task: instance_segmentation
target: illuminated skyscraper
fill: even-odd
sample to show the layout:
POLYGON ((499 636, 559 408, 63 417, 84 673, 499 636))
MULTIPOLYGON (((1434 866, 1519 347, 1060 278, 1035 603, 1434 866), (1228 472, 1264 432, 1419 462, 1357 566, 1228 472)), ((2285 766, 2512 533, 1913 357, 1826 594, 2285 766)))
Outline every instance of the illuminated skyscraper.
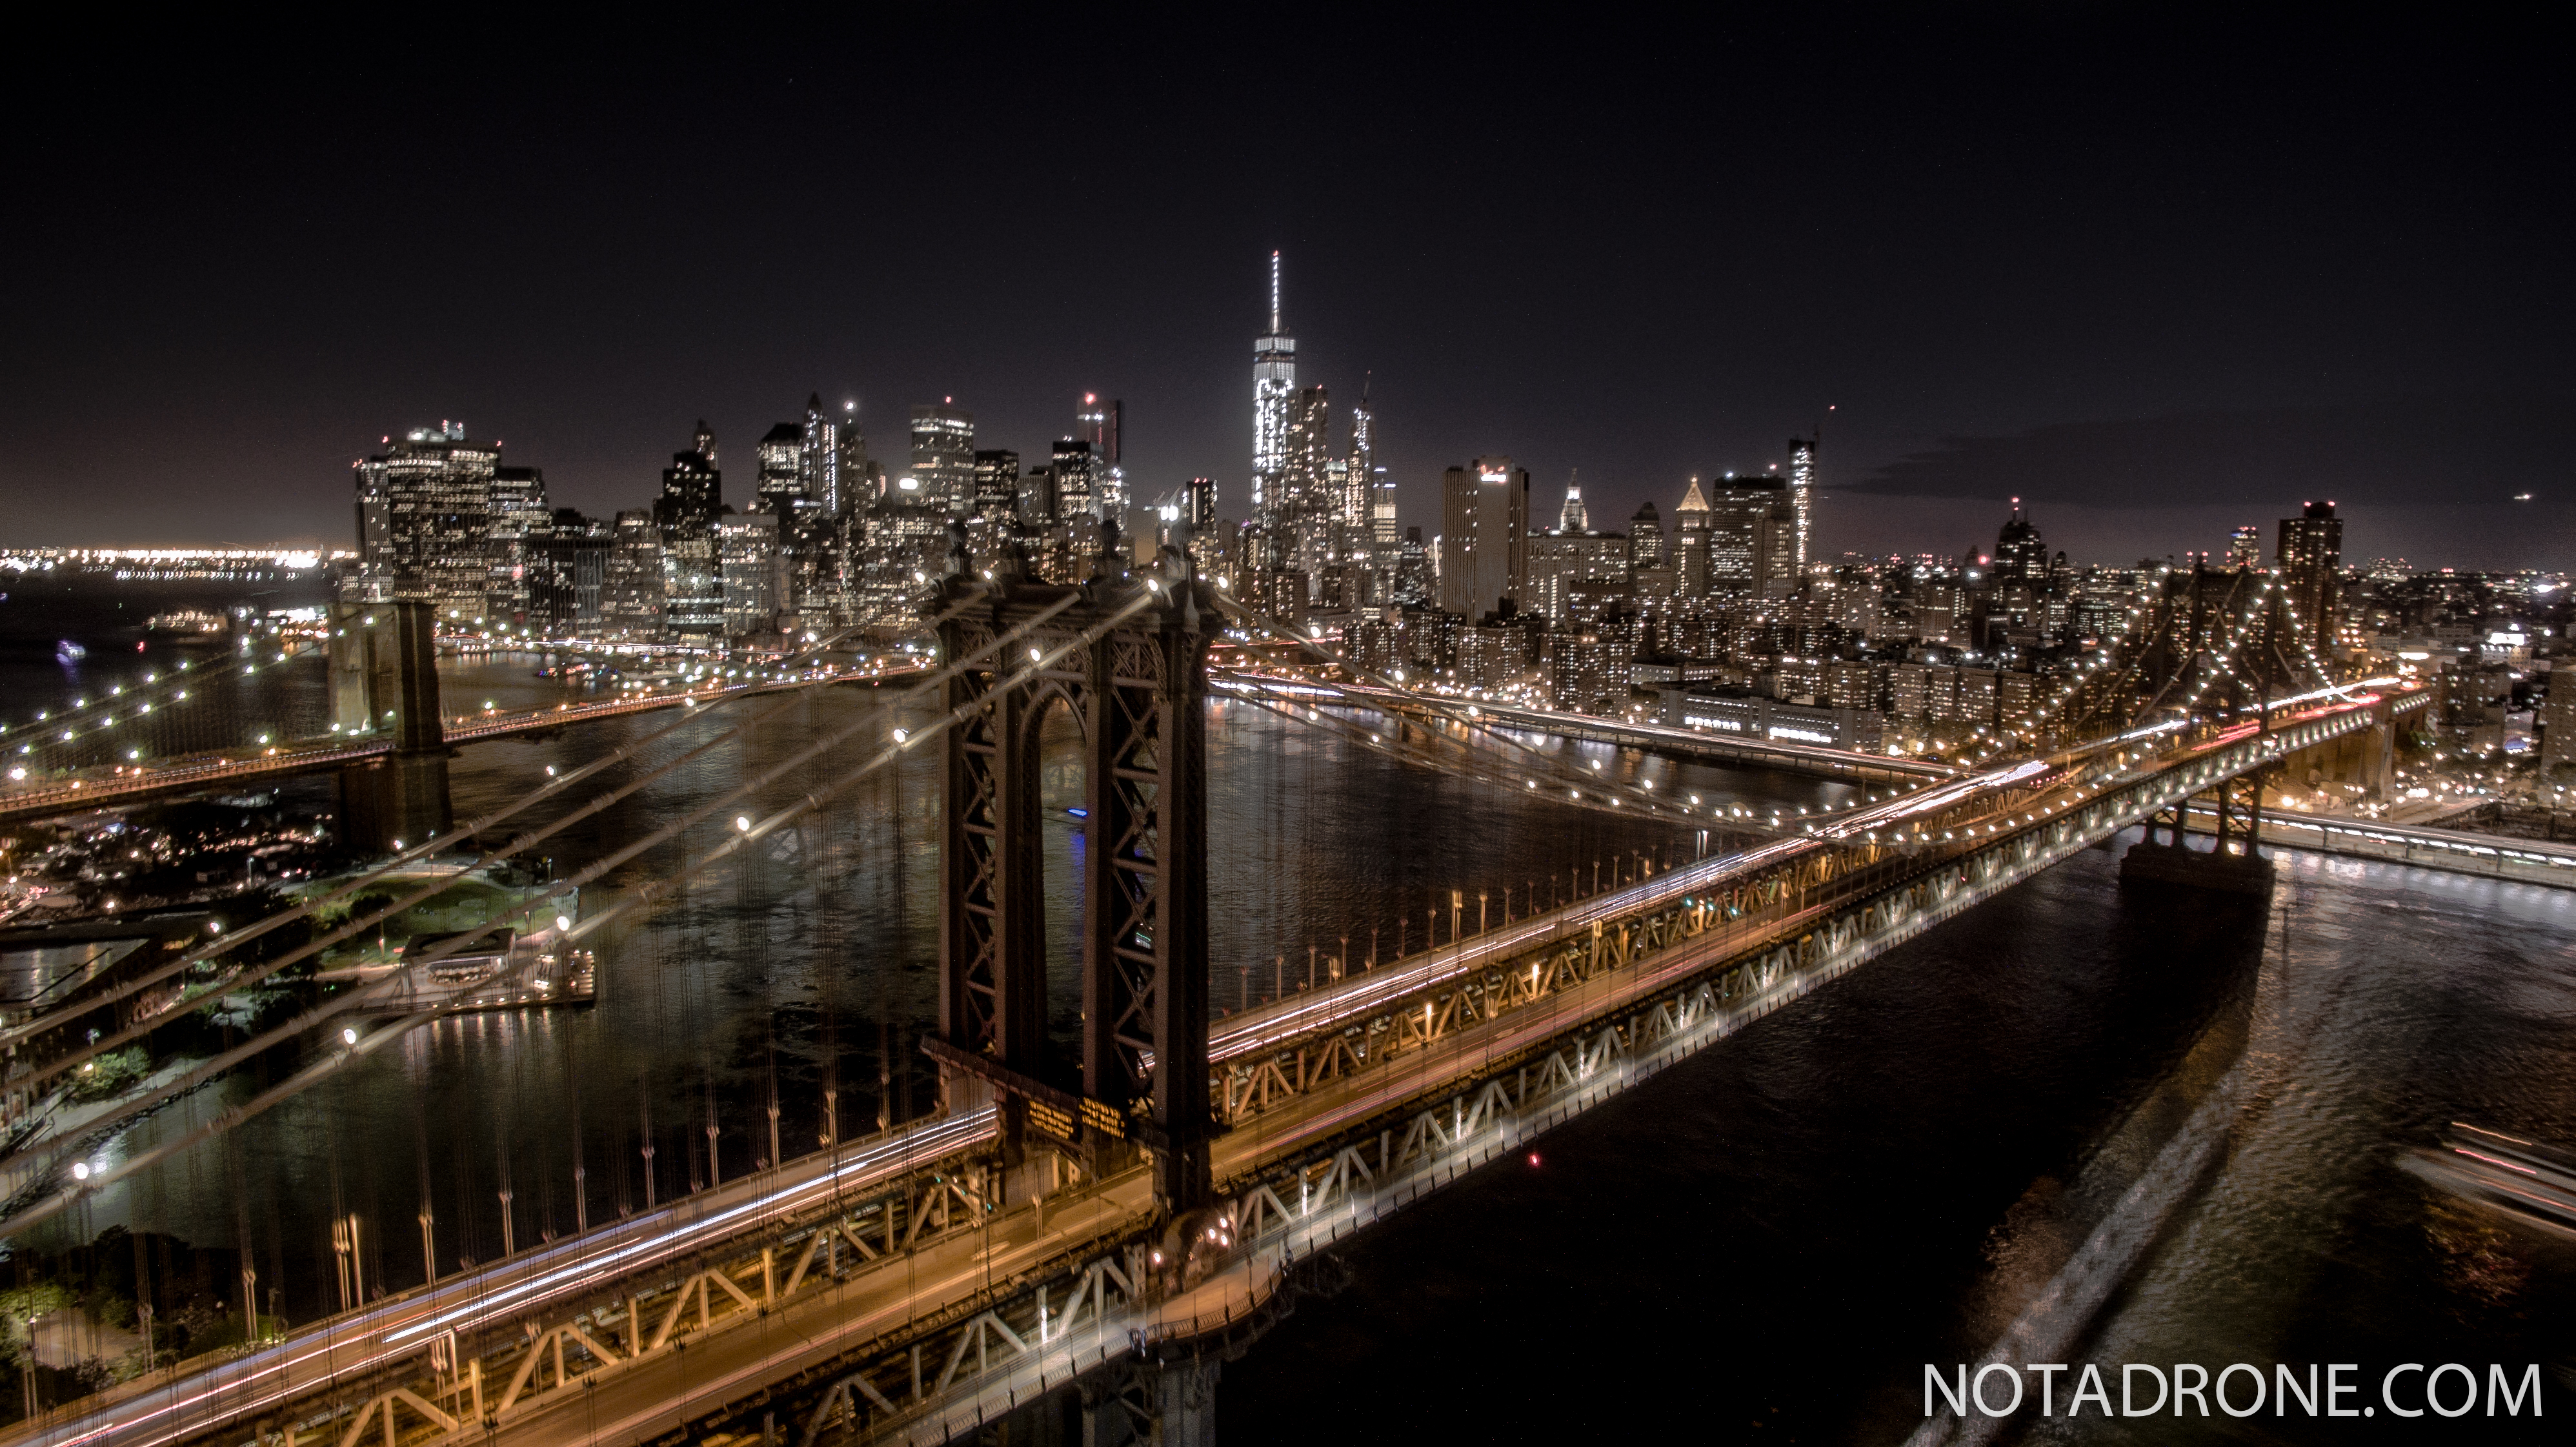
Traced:
POLYGON ((1130 501, 1121 459, 1122 401, 1115 399, 1100 399, 1097 394, 1085 393, 1074 437, 1088 443, 1094 460, 1093 497, 1096 513, 1103 519, 1123 524, 1130 501))
POLYGON ((2280 520, 2274 560, 2284 592, 2301 625, 2301 635, 2322 657, 2333 645, 2334 616, 2338 605, 2342 520, 2336 516, 2334 501, 2304 503, 2302 517, 2280 520))
POLYGON ((462 423, 444 421, 436 428, 412 428, 401 441, 386 437, 386 452, 355 464, 362 559, 361 596, 431 602, 441 620, 485 616, 492 567, 491 534, 492 483, 499 464, 499 445, 469 440, 462 423))
POLYGON ((1787 475, 1789 498, 1794 514, 1794 558, 1793 575, 1802 580, 1809 560, 1813 494, 1816 471, 1817 439, 1792 437, 1789 441, 1789 465, 1787 475))
POLYGON ((1255 393, 1255 428, 1251 502, 1255 520, 1267 521, 1273 513, 1288 464, 1291 404, 1296 392, 1295 340, 1283 330, 1280 254, 1275 250, 1271 259, 1269 330, 1256 340, 1255 393))
POLYGON ((1375 537, 1373 513, 1375 471, 1374 454, 1374 418, 1369 399, 1369 378, 1364 375, 1363 390, 1358 404, 1352 409, 1351 450, 1344 480, 1345 493, 1337 505, 1337 518, 1349 535, 1351 546, 1362 551, 1375 537))
POLYGON ((1565 498, 1560 511, 1559 530, 1568 533, 1580 533, 1589 531, 1588 510, 1581 496, 1578 473, 1570 475, 1565 498))
POLYGON ((2232 529, 2226 556, 2227 566, 2237 569, 2247 569, 2259 567, 2261 558, 2260 528, 2254 524, 2245 524, 2232 529))
POLYGON ((972 413, 946 404, 920 404, 911 410, 911 465, 907 475, 897 480, 896 489, 914 500, 931 503, 953 514, 965 514, 972 503, 974 462, 974 421, 972 413))
POLYGON ((551 527, 542 472, 535 467, 496 466, 489 485, 489 515, 490 579, 486 594, 488 614, 500 622, 527 623, 532 612, 532 585, 544 566, 543 548, 551 527))
POLYGON ((1053 443, 1051 465, 1054 482, 1055 521, 1073 521, 1096 517, 1099 461, 1087 441, 1077 438, 1065 438, 1053 443))
POLYGON ((1448 468, 1443 481, 1443 529, 1440 541, 1440 606, 1472 621, 1497 608, 1502 598, 1517 597, 1525 578, 1529 479, 1526 469, 1514 468, 1509 457, 1486 457, 1465 468, 1448 468))
POLYGON ((662 473, 663 491, 655 506, 653 520, 662 542, 664 627, 672 636, 696 640, 721 638, 725 630, 723 583, 717 526, 722 509, 721 475, 707 454, 692 450, 673 454, 672 465, 662 473))
POLYGON ((810 394, 799 434, 798 481, 804 496, 812 500, 825 517, 837 517, 855 500, 844 490, 842 474, 844 455, 841 439, 842 420, 825 411, 818 393, 810 394))
POLYGON ((1697 478, 1693 476, 1676 511, 1673 552, 1677 588, 1681 597, 1688 599, 1705 595, 1709 585, 1709 558, 1711 510, 1697 478))

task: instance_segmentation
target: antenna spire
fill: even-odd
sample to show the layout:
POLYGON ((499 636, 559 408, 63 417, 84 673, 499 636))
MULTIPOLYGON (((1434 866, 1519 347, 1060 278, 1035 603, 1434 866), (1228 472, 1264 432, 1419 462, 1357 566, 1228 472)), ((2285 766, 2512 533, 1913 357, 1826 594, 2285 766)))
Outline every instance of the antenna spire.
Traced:
POLYGON ((1273 336, 1281 333, 1281 270, 1280 251, 1274 250, 1271 262, 1271 310, 1270 331, 1273 336))

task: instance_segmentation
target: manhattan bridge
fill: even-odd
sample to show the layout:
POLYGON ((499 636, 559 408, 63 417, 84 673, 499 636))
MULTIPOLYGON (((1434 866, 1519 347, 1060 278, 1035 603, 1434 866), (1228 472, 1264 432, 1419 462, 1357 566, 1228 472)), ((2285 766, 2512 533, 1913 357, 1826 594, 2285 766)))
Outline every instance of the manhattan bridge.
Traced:
MULTIPOLYGON (((1131 568, 1113 543, 1078 586, 970 574, 953 542, 950 569, 917 600, 918 661, 868 678, 875 695, 848 723, 800 726, 796 697, 851 675, 815 664, 854 629, 754 681, 712 679, 672 697, 460 722, 442 709, 426 608, 392 603, 340 610, 326 644, 337 725, 163 768, 116 763, 0 796, 10 818, 40 818, 269 774, 336 772, 350 829, 377 861, 274 916, 96 978, 57 1007, 7 1026, 12 1098, 35 1112, 7 1142, 0 1237, 60 1229, 139 1173, 180 1166, 241 1214, 240 1300, 251 1338, 33 1412, 5 1440, 51 1447, 421 1447, 433 1443, 888 1442, 1210 1442, 1222 1365, 1340 1271, 1335 1243, 2053 864, 2144 822, 2123 874, 2149 887, 2263 893, 2262 780, 2286 772, 2375 777, 2420 690, 2329 678, 2280 588, 2250 571, 2170 590, 2136 640, 2092 658, 2020 733, 1948 766, 1500 710, 1373 676, 1195 577, 1184 549, 1131 568), (647 1132, 641 1201, 591 1183, 577 1147, 564 1180, 499 1180, 499 1252, 476 1261, 431 1198, 426 1134, 418 1212, 347 1210, 331 1174, 338 1310, 290 1325, 263 1303, 248 1203, 262 1160, 228 1146, 248 1121, 392 1061, 413 1032, 542 984, 539 956, 505 958, 500 977, 439 968, 480 938, 469 928, 414 946, 391 975, 328 995, 69 1125, 42 1110, 86 1066, 430 899, 466 872, 557 850, 669 769, 757 738, 773 760, 673 818, 645 820, 488 907, 491 921, 543 917, 568 893, 649 857, 657 876, 545 931, 551 960, 727 878, 792 878, 810 866, 809 829, 911 760, 937 767, 937 1028, 881 1051, 876 1091, 825 1078, 813 1135, 782 1136, 787 1103, 771 1084, 746 1170, 724 1171, 712 1102, 684 1195, 660 1195, 647 1132), (1378 927, 1217 959, 1210 932, 1207 716, 1215 700, 1481 790, 1553 801, 1638 844, 1610 864, 1500 892, 1455 892, 1389 937, 1378 927), (474 819, 452 819, 444 763, 457 745, 675 705, 685 715, 474 819), (1785 815, 1585 766, 1560 744, 1568 734, 1844 781, 1846 803, 1785 815), (1049 890, 1041 733, 1079 730, 1079 866, 1049 890), (257 1067, 258 1088, 123 1155, 102 1144, 194 1091, 257 1067), (1049 906, 1079 922, 1077 999, 1049 998, 1049 906), (929 1099, 892 1088, 886 1059, 917 1048, 929 1099), (308 942, 264 955, 246 947, 303 920, 308 942), (530 1241, 516 1230, 541 1188, 547 1225, 530 1241), (338 905, 348 921, 316 934, 309 917, 338 905), (213 996, 185 988, 230 961, 213 996)), ((855 974, 870 942, 833 934, 855 974)))

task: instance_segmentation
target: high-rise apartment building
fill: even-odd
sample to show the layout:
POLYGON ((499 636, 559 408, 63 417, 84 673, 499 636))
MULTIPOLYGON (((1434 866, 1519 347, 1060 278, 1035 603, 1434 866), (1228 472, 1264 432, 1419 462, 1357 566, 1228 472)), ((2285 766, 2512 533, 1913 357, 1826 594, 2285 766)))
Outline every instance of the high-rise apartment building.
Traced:
POLYGON ((491 485, 500 460, 499 445, 470 440, 462 423, 449 421, 434 428, 412 428, 400 441, 385 437, 386 452, 355 464, 361 566, 359 589, 363 597, 428 601, 442 623, 484 617, 491 577, 491 485))
MULTIPOLYGON (((674 638, 713 641, 726 632, 717 524, 722 511, 721 474, 707 454, 694 449, 673 454, 672 466, 662 472, 662 493, 654 508, 654 522, 663 548, 663 627, 674 638)), ((701 446, 713 440, 702 436, 701 446)))
POLYGON ((1474 621, 1509 597, 1516 597, 1525 578, 1529 483, 1528 470, 1515 468, 1508 457, 1486 457, 1465 468, 1447 468, 1443 480, 1443 525, 1440 567, 1440 601, 1442 609, 1474 621))
POLYGON ((2298 617, 2301 635, 2322 658, 2334 647, 2334 627, 2339 598, 2342 520, 2335 515, 2335 502, 2305 502, 2301 517, 2279 520, 2274 563, 2285 595, 2298 617))
POLYGON ((1288 463, 1291 403, 1296 391, 1295 340, 1284 331, 1281 302, 1281 255, 1275 250, 1271 259, 1269 330, 1256 340, 1254 444, 1251 504, 1254 520, 1269 521, 1277 501, 1288 463))
POLYGON ((898 480, 896 490, 953 514, 965 514, 971 505, 974 479, 974 414, 944 402, 940 404, 919 404, 911 408, 911 463, 908 476, 898 480))
POLYGON ((1787 483, 1794 519, 1794 560, 1790 569, 1792 576, 1802 580, 1810 559, 1810 539, 1818 438, 1793 438, 1788 441, 1789 457, 1787 483))

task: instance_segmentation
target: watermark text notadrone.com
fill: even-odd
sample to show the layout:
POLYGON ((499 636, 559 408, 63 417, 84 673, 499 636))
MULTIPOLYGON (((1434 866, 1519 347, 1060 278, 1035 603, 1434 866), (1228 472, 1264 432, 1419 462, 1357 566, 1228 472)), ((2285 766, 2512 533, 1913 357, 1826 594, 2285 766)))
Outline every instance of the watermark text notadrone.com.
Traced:
POLYGON ((2046 1363, 2019 1367, 1995 1361, 1979 1368, 1924 1366, 1924 1413, 1927 1418, 1944 1408, 1957 1416, 2008 1417, 2028 1409, 2042 1416, 2078 1416, 2092 1410, 2104 1416, 2184 1415, 2350 1417, 2462 1417, 2482 1408, 2485 1416, 2542 1416, 2539 1366, 2486 1365, 2484 1376, 2472 1365, 2399 1363, 2379 1375, 2375 1394, 2360 1364, 2273 1365, 2269 1373, 2259 1366, 2239 1362, 2212 1369, 2196 1363, 2117 1365, 2117 1407, 2101 1366, 2046 1363))

